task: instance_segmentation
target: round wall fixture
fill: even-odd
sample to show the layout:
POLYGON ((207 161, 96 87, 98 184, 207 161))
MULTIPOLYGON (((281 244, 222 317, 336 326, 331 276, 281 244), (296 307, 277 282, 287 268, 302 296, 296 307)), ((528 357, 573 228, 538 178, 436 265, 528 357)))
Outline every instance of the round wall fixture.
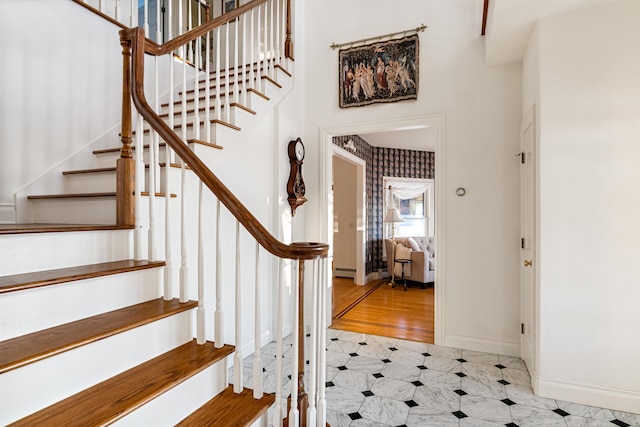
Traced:
POLYGON ((460 187, 456 189, 456 195, 460 196, 464 196, 466 194, 466 190, 464 188, 460 187))

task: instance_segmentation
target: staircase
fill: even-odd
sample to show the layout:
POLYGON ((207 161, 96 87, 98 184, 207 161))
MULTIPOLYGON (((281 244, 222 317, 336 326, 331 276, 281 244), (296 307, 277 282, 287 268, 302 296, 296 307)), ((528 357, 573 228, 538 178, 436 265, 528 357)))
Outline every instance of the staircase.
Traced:
MULTIPOLYGON (((252 309, 243 310, 241 271, 255 271, 255 360, 260 360, 260 286, 272 286, 278 296, 277 344, 282 358, 284 288, 279 282, 259 285, 261 247, 281 258, 293 259, 297 278, 293 319, 303 320, 304 260, 313 260, 314 282, 310 286, 320 302, 327 245, 301 243, 286 245, 274 241, 243 206, 229 208, 235 219, 236 242, 220 243, 220 206, 232 198, 224 187, 211 202, 202 194, 202 176, 208 189, 215 180, 199 165, 217 157, 224 145, 242 137, 243 128, 250 127, 291 88, 291 74, 279 64, 245 60, 246 66, 206 69, 195 64, 182 61, 183 73, 194 74, 180 88, 165 95, 157 95, 157 115, 175 134, 160 138, 154 120, 136 123, 129 134, 137 170, 135 190, 122 192, 120 162, 125 151, 117 140, 111 148, 93 150, 93 163, 78 169, 63 171, 63 191, 52 194, 30 194, 28 200, 30 224, 0 224, 0 425, 23 426, 91 426, 115 424, 137 426, 267 426, 270 407, 272 424, 281 426, 287 413, 285 395, 263 393, 259 378, 252 389, 244 387, 242 365, 247 338, 242 336, 242 318, 253 321, 252 309), (216 203, 216 243, 205 242, 201 226, 204 203, 216 203), (240 268, 241 225, 256 239, 254 266, 240 268), (235 284, 222 279, 221 251, 235 250, 235 284), (120 220, 121 200, 135 198, 135 223, 120 220), (205 264, 215 264, 216 280, 207 302, 203 277, 205 264), (235 311, 235 334, 225 333, 223 309, 235 311), (178 133, 197 161, 173 152, 178 133), (195 238, 190 236, 194 224, 185 224, 185 211, 200 212, 195 238), (215 245, 216 260, 204 260, 203 247, 215 245), (229 303, 221 299, 227 288, 236 294, 229 303), (233 363, 233 385, 229 385, 229 362, 233 363), (172 268, 172 254, 180 260, 180 267, 172 268), (186 248, 197 256, 186 259, 186 248), (189 265, 198 273, 188 276, 189 265), (249 77, 260 84, 247 85, 249 77), (205 327, 214 322, 215 331, 205 327)), ((322 374, 312 374, 310 395, 311 409, 293 404, 284 422, 293 425, 316 425, 316 406, 322 413, 324 393, 322 374)), ((294 323, 292 365, 292 395, 306 402, 304 371, 304 323, 294 323)), ((321 344, 311 357, 313 366, 323 366, 323 328, 318 306, 311 329, 321 344)), ((268 257, 266 263, 281 271, 283 262, 268 257)), ((254 362, 254 377, 261 377, 261 362, 254 362)), ((128 138, 124 112, 122 140, 128 138)), ((287 376, 279 364, 277 375, 287 376)), ((318 418, 318 425, 324 425, 323 415, 318 418)))

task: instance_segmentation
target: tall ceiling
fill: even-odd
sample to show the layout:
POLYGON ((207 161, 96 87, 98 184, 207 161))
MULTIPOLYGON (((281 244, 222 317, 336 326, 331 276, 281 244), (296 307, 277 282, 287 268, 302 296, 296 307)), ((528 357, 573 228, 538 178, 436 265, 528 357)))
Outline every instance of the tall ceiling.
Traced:
POLYGON ((485 39, 485 59, 488 66, 521 61, 525 52, 529 37, 537 20, 544 17, 585 7, 599 3, 603 3, 610 0, 489 0, 489 7, 485 39))
MULTIPOLYGON (((578 9, 611 0, 489 0, 489 6, 485 39, 485 58, 487 66, 491 66, 521 61, 527 46, 530 34, 536 22, 543 17, 578 9)), ((408 149, 422 151, 435 151, 435 129, 426 128, 397 131, 382 132, 358 135, 373 146, 408 149)))

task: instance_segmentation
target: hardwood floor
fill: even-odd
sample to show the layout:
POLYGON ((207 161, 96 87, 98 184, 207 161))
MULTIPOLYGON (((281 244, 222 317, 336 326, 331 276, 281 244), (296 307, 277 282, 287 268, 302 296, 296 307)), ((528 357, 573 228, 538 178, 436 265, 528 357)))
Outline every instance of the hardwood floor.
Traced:
POLYGON ((392 289, 385 281, 376 280, 363 286, 354 285, 352 279, 334 278, 333 289, 332 323, 331 328, 431 343, 434 343, 434 290, 432 286, 422 289, 418 286, 408 288, 406 293, 401 285, 392 289))

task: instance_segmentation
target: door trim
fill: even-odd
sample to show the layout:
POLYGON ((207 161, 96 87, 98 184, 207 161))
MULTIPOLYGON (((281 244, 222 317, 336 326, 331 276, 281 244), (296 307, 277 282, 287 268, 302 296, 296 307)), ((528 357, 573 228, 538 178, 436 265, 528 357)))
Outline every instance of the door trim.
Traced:
MULTIPOLYGON (((434 289, 435 289, 434 314, 434 340, 436 345, 444 345, 446 302, 445 296, 446 280, 445 256, 446 252, 445 243, 445 225, 446 211, 444 190, 445 186, 445 116, 442 112, 437 114, 424 115, 384 120, 368 121, 321 127, 320 132, 320 204, 321 214, 319 218, 322 240, 328 242, 332 242, 332 221, 333 215, 330 196, 332 173, 332 137, 357 134, 363 135, 368 133, 403 130, 424 127, 433 127, 436 135, 435 166, 435 233, 437 253, 434 289)), ((331 302, 328 302, 328 318, 330 320, 330 312, 331 302)))

